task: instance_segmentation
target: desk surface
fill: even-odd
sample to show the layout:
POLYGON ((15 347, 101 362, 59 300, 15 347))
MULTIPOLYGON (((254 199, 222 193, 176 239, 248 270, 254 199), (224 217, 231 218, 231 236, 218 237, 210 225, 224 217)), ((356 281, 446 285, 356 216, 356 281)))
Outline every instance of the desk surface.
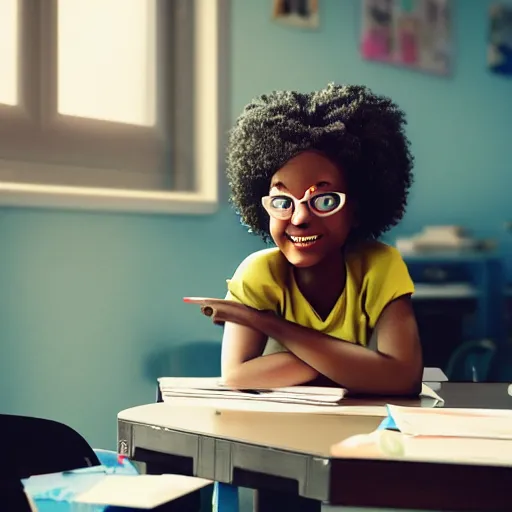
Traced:
POLYGON ((433 407, 439 404, 437 400, 427 397, 417 399, 351 398, 343 399, 343 406, 314 406, 228 399, 174 398, 170 402, 144 405, 120 412, 118 416, 119 420, 136 424, 145 424, 161 428, 247 443, 311 454, 329 458, 331 445, 353 435, 372 432, 387 415, 386 404, 391 403, 398 405, 412 406, 433 407), (310 430, 323 432, 321 436, 304 435, 310 430))
MULTIPOLYGON (((372 406, 375 412, 381 409, 382 401, 347 399, 349 414, 309 414, 256 412, 225 410, 209 406, 198 407, 165 403, 142 406, 123 411, 118 415, 119 451, 137 460, 151 462, 156 453, 160 462, 165 458, 173 472, 173 457, 182 464, 184 458, 190 461, 190 472, 196 476, 233 484, 257 487, 259 475, 270 476, 293 483, 299 495, 339 505, 401 507, 458 510, 502 510, 505 502, 509 504, 509 490, 512 485, 512 442, 501 442, 499 451, 510 450, 509 466, 504 465, 502 460, 493 464, 491 460, 475 462, 464 449, 457 460, 447 460, 440 454, 438 459, 406 458, 335 458, 330 455, 332 445, 354 435, 372 432, 380 423, 384 414, 358 414, 354 405, 372 406), (425 483, 433 477, 448 490, 435 492, 425 483), (374 493, 368 493, 364 488, 370 480, 374 493), (479 489, 481 499, 472 494, 472 489, 479 489), (401 482, 400 491, 396 491, 396 482, 401 482)), ((506 384, 443 383, 438 392, 445 400, 445 407, 512 409, 512 400, 506 384)), ((430 402, 388 399, 388 403, 429 406, 430 402)))

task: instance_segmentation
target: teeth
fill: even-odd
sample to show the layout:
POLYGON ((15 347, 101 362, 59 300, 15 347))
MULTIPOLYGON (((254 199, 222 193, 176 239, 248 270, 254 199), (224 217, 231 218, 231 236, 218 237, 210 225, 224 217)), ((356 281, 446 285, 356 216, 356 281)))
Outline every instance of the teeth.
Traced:
POLYGON ((312 235, 314 236, 300 237, 294 236, 290 236, 290 239, 295 243, 305 243, 315 241, 321 237, 318 235, 312 235))

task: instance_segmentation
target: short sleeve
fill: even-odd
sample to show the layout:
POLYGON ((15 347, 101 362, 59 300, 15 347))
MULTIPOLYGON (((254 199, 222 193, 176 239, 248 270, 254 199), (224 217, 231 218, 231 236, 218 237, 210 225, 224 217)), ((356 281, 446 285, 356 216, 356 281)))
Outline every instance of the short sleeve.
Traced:
POLYGON ((389 303, 398 298, 407 295, 412 295, 414 292, 414 284, 410 276, 407 266, 398 250, 395 247, 385 246, 385 250, 379 251, 373 255, 371 264, 366 276, 366 310, 370 318, 370 327, 374 328, 383 310, 389 303))
POLYGON ((270 310, 280 314, 284 295, 282 285, 282 266, 279 261, 279 254, 274 251, 264 250, 253 254, 248 257, 239 265, 232 278, 227 280, 227 284, 228 292, 226 298, 259 310, 270 310))

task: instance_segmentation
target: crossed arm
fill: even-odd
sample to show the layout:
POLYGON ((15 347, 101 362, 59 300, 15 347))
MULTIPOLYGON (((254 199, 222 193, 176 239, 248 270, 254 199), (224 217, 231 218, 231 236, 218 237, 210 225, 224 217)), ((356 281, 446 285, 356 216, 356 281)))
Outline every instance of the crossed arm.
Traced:
POLYGON ((222 364, 222 375, 227 384, 234 386, 274 387, 298 385, 309 382, 320 376, 324 376, 335 383, 357 393, 397 395, 417 394, 421 388, 422 366, 422 356, 417 326, 409 296, 403 296, 388 304, 377 321, 373 334, 376 339, 378 350, 374 351, 353 343, 341 341, 319 332, 285 320, 272 314, 261 312, 257 319, 258 330, 239 324, 226 322, 223 341, 222 364), (268 337, 278 340, 289 352, 261 356, 268 337))

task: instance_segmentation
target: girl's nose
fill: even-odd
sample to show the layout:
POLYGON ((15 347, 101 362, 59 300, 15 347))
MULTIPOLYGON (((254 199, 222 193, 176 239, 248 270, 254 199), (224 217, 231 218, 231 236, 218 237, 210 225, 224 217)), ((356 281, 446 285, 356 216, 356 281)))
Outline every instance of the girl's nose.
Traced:
POLYGON ((292 215, 291 222, 292 224, 298 226, 307 223, 310 218, 311 214, 310 210, 306 203, 299 203, 296 207, 292 215))

